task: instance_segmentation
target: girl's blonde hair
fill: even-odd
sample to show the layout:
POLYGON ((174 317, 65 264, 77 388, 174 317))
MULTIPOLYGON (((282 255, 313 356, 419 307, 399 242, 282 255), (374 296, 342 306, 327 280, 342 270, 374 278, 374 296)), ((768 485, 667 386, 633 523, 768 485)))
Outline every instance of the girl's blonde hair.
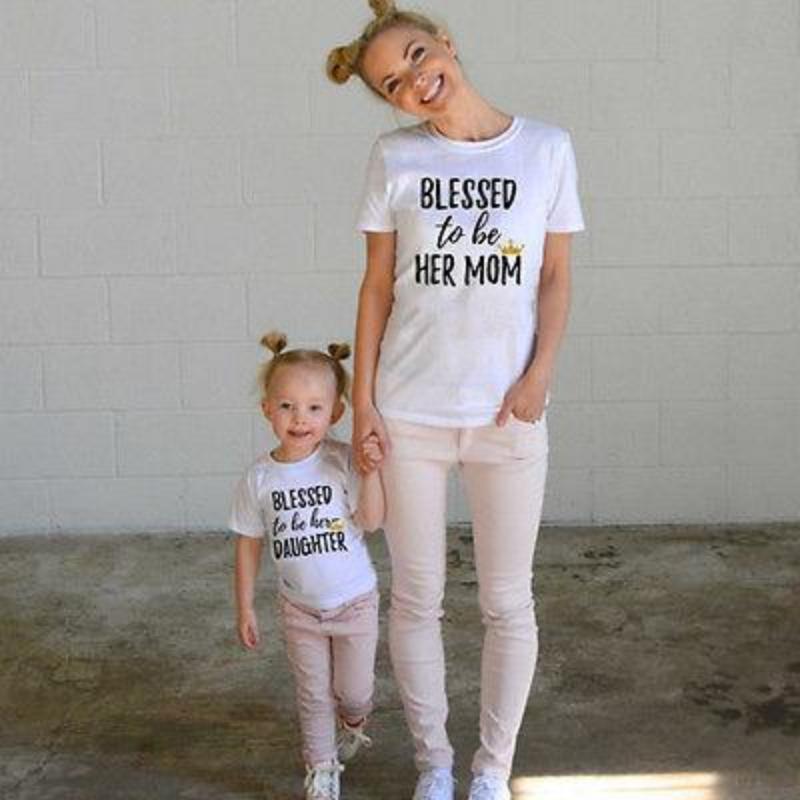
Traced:
POLYGON ((371 41, 381 33, 392 28, 405 26, 421 30, 433 36, 439 35, 443 29, 432 20, 421 13, 398 10, 393 0, 369 0, 369 4, 376 17, 365 27, 360 36, 348 44, 334 48, 328 55, 326 69, 328 77, 337 84, 345 84, 353 74, 358 75, 373 92, 383 97, 367 80, 362 70, 364 54, 371 41))
POLYGON ((258 373, 257 382, 263 401, 267 398, 271 383, 278 369, 284 366, 307 366, 330 370, 336 382, 336 399, 346 401, 349 393, 349 376, 341 362, 349 357, 351 350, 347 343, 329 343, 327 353, 318 350, 304 349, 294 349, 286 351, 287 336, 280 332, 274 331, 264 335, 260 341, 261 345, 273 353, 272 358, 262 364, 258 373))

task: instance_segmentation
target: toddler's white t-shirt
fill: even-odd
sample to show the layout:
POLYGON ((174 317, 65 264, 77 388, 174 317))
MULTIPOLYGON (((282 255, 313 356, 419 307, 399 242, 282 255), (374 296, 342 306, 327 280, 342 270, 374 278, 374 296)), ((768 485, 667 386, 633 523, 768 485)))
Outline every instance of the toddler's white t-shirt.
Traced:
POLYGON ((333 609, 376 588, 377 578, 361 530, 351 519, 357 508, 359 479, 352 465, 349 445, 327 437, 309 457, 294 463, 277 462, 269 453, 262 454, 251 466, 236 487, 229 523, 230 530, 245 536, 269 539, 271 555, 278 574, 279 591, 291 601, 320 610, 333 609))
POLYGON ((585 228, 578 195, 575 159, 569 134, 562 129, 516 116, 508 129, 493 139, 479 142, 451 141, 424 123, 382 134, 372 148, 358 225, 361 231, 397 232, 393 304, 382 342, 376 378, 376 403, 382 415, 430 425, 467 427, 491 424, 507 391, 529 366, 534 350, 537 293, 546 232, 576 232, 585 228))

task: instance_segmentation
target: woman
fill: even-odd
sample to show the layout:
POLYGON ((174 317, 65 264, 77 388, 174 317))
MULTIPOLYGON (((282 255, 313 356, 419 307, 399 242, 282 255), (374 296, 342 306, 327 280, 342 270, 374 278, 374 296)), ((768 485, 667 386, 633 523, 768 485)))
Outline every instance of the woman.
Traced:
POLYGON ((570 233, 583 229, 572 144, 566 131, 499 111, 481 97, 463 74, 453 41, 425 16, 396 10, 393 3, 372 1, 376 17, 353 43, 330 52, 327 74, 339 84, 355 73, 384 101, 421 121, 379 137, 372 150, 358 228, 366 233, 367 265, 359 297, 354 385, 354 448, 364 468, 369 465, 361 444, 376 433, 386 454, 382 468, 387 504, 386 532, 392 561, 392 599, 389 628, 390 651, 420 771, 413 800, 453 800, 453 751, 445 730, 447 707, 440 622, 445 580, 445 497, 448 468, 457 463, 461 468, 472 513, 479 596, 485 631, 481 670, 480 746, 473 760, 469 800, 506 800, 514 750, 535 668, 538 640, 531 591, 533 553, 540 519, 547 466, 546 404, 557 351, 566 325, 570 289, 569 266, 570 233))

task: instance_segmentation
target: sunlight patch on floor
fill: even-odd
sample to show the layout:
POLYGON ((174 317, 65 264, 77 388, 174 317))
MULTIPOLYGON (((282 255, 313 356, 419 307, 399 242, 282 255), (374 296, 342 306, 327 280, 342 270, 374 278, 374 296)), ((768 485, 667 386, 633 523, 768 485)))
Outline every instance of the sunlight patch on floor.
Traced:
POLYGON ((717 773, 656 773, 652 774, 520 777, 512 780, 513 800, 723 800, 718 791, 721 781, 717 773))

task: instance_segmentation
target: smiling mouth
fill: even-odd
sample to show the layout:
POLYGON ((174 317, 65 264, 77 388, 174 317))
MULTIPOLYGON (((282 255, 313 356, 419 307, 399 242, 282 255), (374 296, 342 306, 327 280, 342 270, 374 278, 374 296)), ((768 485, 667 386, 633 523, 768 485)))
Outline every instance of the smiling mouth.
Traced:
POLYGON ((428 104, 438 97, 444 84, 444 77, 440 73, 427 93, 422 97, 420 102, 423 104, 428 104))

